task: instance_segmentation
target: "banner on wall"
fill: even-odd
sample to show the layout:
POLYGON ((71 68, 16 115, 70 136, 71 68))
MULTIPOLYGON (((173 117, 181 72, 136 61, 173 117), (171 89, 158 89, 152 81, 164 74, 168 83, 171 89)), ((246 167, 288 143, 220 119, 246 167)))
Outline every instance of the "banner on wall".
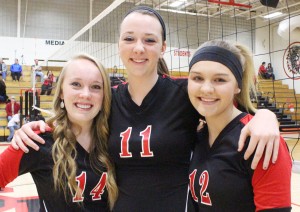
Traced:
POLYGON ((294 42, 289 45, 285 51, 284 54, 283 58, 284 70, 287 76, 292 79, 296 79, 299 80, 300 78, 300 42, 294 42))
POLYGON ((176 57, 177 56, 186 57, 190 57, 191 56, 191 52, 188 50, 175 49, 174 52, 174 56, 176 57))

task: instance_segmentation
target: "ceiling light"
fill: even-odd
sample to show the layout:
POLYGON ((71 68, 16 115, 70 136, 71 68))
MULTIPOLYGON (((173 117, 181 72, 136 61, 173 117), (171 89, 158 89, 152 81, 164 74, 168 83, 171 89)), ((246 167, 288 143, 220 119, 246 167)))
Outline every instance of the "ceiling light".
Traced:
POLYGON ((182 5, 187 1, 185 0, 178 0, 174 2, 169 5, 171 7, 178 7, 182 5))
POLYGON ((283 12, 273 12, 275 13, 271 13, 267 15, 263 16, 263 18, 267 19, 270 18, 268 19, 276 17, 283 14, 281 13, 283 12))

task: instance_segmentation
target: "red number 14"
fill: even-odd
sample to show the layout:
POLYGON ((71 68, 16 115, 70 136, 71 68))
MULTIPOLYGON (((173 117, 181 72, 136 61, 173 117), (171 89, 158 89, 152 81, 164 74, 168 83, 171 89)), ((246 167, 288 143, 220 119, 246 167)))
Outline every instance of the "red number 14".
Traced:
MULTIPOLYGON (((84 198, 83 194, 85 189, 86 183, 86 173, 84 170, 80 175, 76 177, 76 181, 78 185, 79 189, 77 190, 75 195, 73 198, 73 202, 81 202, 85 199, 84 198)), ((91 196, 93 201, 97 200, 101 200, 101 196, 104 192, 105 185, 106 185, 107 174, 108 173, 104 172, 101 177, 96 186, 94 187, 90 193, 91 196)))

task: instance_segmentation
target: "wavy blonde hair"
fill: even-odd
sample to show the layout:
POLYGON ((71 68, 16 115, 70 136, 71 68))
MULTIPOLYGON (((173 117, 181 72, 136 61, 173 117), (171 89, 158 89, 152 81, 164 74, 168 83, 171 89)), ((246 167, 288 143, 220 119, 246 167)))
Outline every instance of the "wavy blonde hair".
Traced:
POLYGON ((86 54, 79 54, 68 61, 62 70, 56 87, 56 91, 54 96, 53 103, 54 116, 50 118, 47 122, 53 129, 54 144, 52 150, 52 156, 54 161, 53 174, 55 190, 56 189, 64 192, 65 198, 71 194, 75 194, 79 189, 75 180, 77 167, 75 160, 77 156, 76 145, 76 137, 71 129, 71 125, 73 125, 68 118, 66 110, 60 107, 61 99, 60 97, 63 91, 62 87, 65 77, 66 72, 70 64, 79 59, 84 59, 92 62, 97 66, 103 79, 103 91, 104 95, 102 104, 102 108, 93 120, 91 131, 91 135, 92 139, 89 151, 90 164, 94 172, 100 175, 102 174, 101 167, 104 167, 107 171, 107 176, 106 187, 108 191, 108 200, 111 210, 118 196, 118 191, 115 179, 115 173, 114 166, 109 157, 108 152, 108 142, 109 130, 108 121, 110 113, 111 101, 111 92, 110 81, 104 67, 98 62, 96 58, 86 54))
POLYGON ((215 40, 211 41, 208 41, 202 44, 199 48, 200 49, 207 46, 217 46, 226 49, 231 52, 237 57, 240 62, 242 66, 243 71, 242 84, 242 88, 240 93, 235 96, 235 101, 237 101, 239 105, 243 107, 247 112, 251 113, 251 112, 255 114, 256 110, 251 101, 250 96, 250 92, 252 92, 256 95, 256 89, 254 83, 255 76, 255 72, 252 55, 248 48, 243 45, 239 44, 233 44, 227 41, 215 40))

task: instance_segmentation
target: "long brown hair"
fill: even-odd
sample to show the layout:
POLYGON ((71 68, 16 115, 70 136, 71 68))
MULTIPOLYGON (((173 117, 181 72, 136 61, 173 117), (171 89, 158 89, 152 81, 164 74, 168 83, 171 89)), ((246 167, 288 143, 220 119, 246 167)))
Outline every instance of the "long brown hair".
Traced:
POLYGON ((70 128, 71 124, 70 120, 68 118, 66 110, 60 107, 61 100, 60 96, 62 93, 62 84, 63 84, 66 72, 70 64, 76 60, 81 59, 89 60, 97 66, 103 78, 103 91, 104 95, 103 99, 102 108, 93 120, 91 131, 91 135, 92 139, 89 151, 90 163, 93 170, 100 175, 102 174, 101 167, 104 167, 107 171, 107 176, 106 187, 108 191, 108 199, 111 210, 117 198, 118 191, 115 179, 114 164, 110 161, 108 153, 108 138, 109 134, 108 119, 110 114, 111 100, 111 90, 109 78, 103 66, 98 62, 96 58, 86 54, 79 54, 68 61, 62 70, 58 81, 56 90, 53 101, 54 116, 49 119, 47 123, 54 129, 53 136, 55 141, 52 150, 52 156, 54 161, 53 174, 55 190, 56 189, 64 192, 66 198, 70 193, 75 194, 79 189, 75 180, 77 167, 75 159, 77 155, 76 146, 76 137, 70 128))

